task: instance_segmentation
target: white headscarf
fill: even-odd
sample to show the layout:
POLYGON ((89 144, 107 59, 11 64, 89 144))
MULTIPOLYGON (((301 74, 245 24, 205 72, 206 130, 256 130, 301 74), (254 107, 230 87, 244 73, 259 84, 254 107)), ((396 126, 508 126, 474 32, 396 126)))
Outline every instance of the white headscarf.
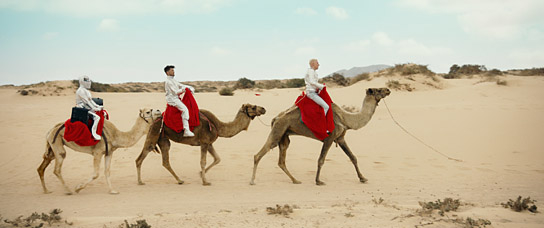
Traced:
POLYGON ((84 75, 79 78, 79 83, 80 87, 82 87, 86 89, 90 89, 91 87, 91 81, 88 76, 84 75))

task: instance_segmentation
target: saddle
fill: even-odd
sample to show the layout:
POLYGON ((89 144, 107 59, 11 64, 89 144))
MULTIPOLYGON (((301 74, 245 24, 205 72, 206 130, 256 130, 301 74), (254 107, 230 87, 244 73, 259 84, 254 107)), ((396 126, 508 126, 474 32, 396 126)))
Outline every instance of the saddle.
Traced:
POLYGON ((331 132, 335 129, 334 120, 331 104, 333 103, 325 87, 324 89, 319 92, 319 96, 329 105, 329 110, 325 115, 323 108, 306 96, 304 92, 296 99, 295 104, 300 110, 301 116, 301 121, 313 132, 314 136, 320 140, 323 140, 329 136, 327 132, 331 132))

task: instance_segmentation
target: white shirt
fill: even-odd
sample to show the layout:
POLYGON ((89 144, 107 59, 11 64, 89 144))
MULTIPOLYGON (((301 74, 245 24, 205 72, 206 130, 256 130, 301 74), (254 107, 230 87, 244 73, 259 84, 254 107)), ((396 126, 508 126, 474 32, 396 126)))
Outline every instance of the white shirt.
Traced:
POLYGON ((167 103, 171 104, 176 102, 176 100, 179 100, 178 94, 184 93, 186 88, 188 88, 192 91, 194 91, 194 88, 190 86, 182 84, 175 80, 173 76, 167 76, 165 83, 166 99, 167 103))
POLYGON ((305 76, 306 91, 309 92, 317 92, 317 88, 318 89, 320 90, 324 88, 324 85, 319 83, 318 81, 318 77, 317 73, 314 69, 310 68, 309 68, 305 76))
POLYGON ((95 111, 100 110, 102 107, 96 104, 92 99, 91 93, 85 88, 81 86, 80 86, 76 92, 76 106, 82 108, 84 108, 95 111))

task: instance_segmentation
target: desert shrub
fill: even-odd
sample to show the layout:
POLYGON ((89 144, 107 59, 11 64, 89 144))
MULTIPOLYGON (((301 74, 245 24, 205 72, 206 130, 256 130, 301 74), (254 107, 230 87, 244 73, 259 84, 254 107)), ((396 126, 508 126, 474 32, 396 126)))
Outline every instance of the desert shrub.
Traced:
POLYGON ((408 84, 398 82, 400 81, 394 80, 389 80, 386 84, 387 87, 391 89, 398 90, 405 90, 410 92, 414 89, 408 84))
POLYGON ((531 68, 533 69, 529 69, 511 70, 512 71, 516 71, 518 76, 544 76, 544 68, 531 68))
POLYGON ((428 69, 427 65, 409 64, 411 63, 407 64, 395 64, 395 66, 391 68, 389 68, 389 72, 392 73, 398 73, 402 75, 422 74, 427 75, 434 75, 435 73, 428 69))
MULTIPOLYGON (((467 76, 484 73, 487 72, 487 68, 483 65, 477 65, 467 64, 460 66, 459 67, 456 63, 450 67, 450 72, 449 70, 448 74, 444 75, 444 78, 448 79, 452 79, 459 78, 464 75, 467 76)), ((501 70, 494 69, 492 73, 493 74, 497 74, 501 70)))
POLYGON ((285 88, 285 85, 279 80, 264 80, 266 81, 258 82, 256 85, 257 88, 266 89, 283 88, 285 88))
POLYGON ((362 73, 357 75, 352 78, 351 79, 351 84, 353 84, 359 81, 364 80, 369 80, 370 78, 370 74, 368 73, 362 73))
POLYGON ((285 84, 285 87, 290 88, 297 88, 304 87, 305 85, 305 80, 301 78, 297 78, 293 79, 289 79, 285 84))
POLYGON ((497 79, 496 84, 499 85, 503 86, 507 86, 508 84, 506 80, 497 79))
POLYGON ((273 214, 278 215, 282 215, 286 217, 289 217, 289 214, 293 213, 293 208, 296 208, 295 204, 293 207, 287 204, 283 205, 285 206, 276 205, 276 207, 267 207, 266 210, 269 215, 273 214))
POLYGON ((486 219, 482 219, 478 218, 477 219, 473 219, 469 217, 468 216, 464 222, 464 223, 462 222, 460 223, 465 225, 465 227, 469 228, 478 227, 484 227, 488 225, 491 225, 491 223, 490 221, 486 219))
MULTIPOLYGON (((55 223, 61 223, 62 218, 60 215, 63 211, 59 209, 53 209, 49 214, 43 213, 41 213, 41 215, 36 212, 33 213, 29 216, 25 218, 22 217, 24 216, 20 216, 13 220, 7 220, 9 219, 4 220, 5 223, 10 224, 14 227, 43 227, 45 221, 46 222, 47 222, 49 226, 50 226, 55 223), (40 223, 36 226, 35 223, 40 223)), ((66 224, 71 225, 73 225, 72 224, 65 221, 66 224)))
POLYGON ((348 86, 349 84, 349 80, 347 79, 342 75, 337 73, 334 73, 331 75, 323 78, 324 83, 325 82, 332 82, 338 85, 343 86, 348 86))
POLYGON ((219 91, 219 94, 222 96, 233 96, 234 94, 234 89, 227 87, 225 87, 223 88, 219 91))
POLYGON ((460 203, 459 199, 453 200, 455 199, 449 198, 445 198, 442 202, 439 198, 437 201, 433 202, 419 202, 420 205, 424 211, 428 211, 439 210, 438 214, 439 213, 442 217, 444 214, 446 212, 452 211, 456 211, 460 205, 460 203))
POLYGON ((124 225, 119 227, 132 228, 151 228, 150 224, 149 226, 145 219, 143 220, 137 220, 135 224, 131 223, 130 225, 126 219, 124 225))
POLYGON ((518 197, 515 201, 511 199, 509 199, 509 201, 505 203, 501 203, 502 206, 506 208, 510 208, 516 212, 520 212, 524 210, 527 210, 533 213, 537 213, 537 207, 534 203, 537 201, 535 200, 531 200, 530 197, 524 198, 521 197, 523 196, 518 196, 518 197), (531 204, 533 205, 528 205, 531 204))
POLYGON ((486 74, 490 76, 493 76, 502 75, 502 71, 501 71, 497 69, 493 69, 486 72, 486 74))
POLYGON ((252 88, 255 86, 255 81, 253 81, 244 77, 245 78, 240 78, 237 82, 235 86, 235 88, 239 89, 243 89, 252 88))

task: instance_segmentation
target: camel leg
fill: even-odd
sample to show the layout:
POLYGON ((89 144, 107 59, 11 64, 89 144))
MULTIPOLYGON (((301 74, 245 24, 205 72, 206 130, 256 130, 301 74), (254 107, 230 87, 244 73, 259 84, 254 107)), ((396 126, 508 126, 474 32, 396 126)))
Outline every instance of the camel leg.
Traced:
POLYGON ((176 174, 173 170, 170 165, 169 158, 169 156, 170 142, 168 138, 162 138, 162 136, 159 140, 159 145, 161 152, 162 157, 162 161, 163 167, 165 167, 174 177, 180 185, 184 183, 176 174))
POLYGON ((106 156, 105 157, 105 170, 104 174, 109 188, 110 189, 109 193, 112 194, 119 194, 119 192, 113 189, 110 178, 110 172, 112 156, 112 152, 110 152, 110 154, 106 156))
POLYGON ((61 170, 63 161, 66 156, 66 152, 62 144, 60 145, 55 145, 56 149, 53 149, 53 151, 57 151, 59 153, 54 153, 55 155, 55 166, 54 173, 57 177, 65 189, 65 194, 69 195, 74 194, 66 184, 62 176, 61 170))
POLYGON ((261 149, 255 156, 254 154, 254 165, 252 177, 250 183, 250 185, 255 185, 255 181, 257 168, 258 164, 262 158, 267 153, 271 150, 271 145, 270 140, 267 140, 267 142, 265 144, 261 149))
POLYGON ((279 156, 278 165, 289 177, 294 184, 301 184, 300 180, 299 182, 295 177, 294 178, 288 170, 286 166, 286 152, 288 148, 290 143, 289 137, 286 133, 281 139, 278 145, 279 145, 279 152, 280 150, 279 156))
POLYGON ((48 143, 47 143, 46 147, 46 151, 44 155, 43 156, 43 160, 39 167, 38 166, 37 171, 39 175, 43 190, 45 194, 51 193, 47 188, 45 184, 44 178, 44 174, 45 170, 54 158, 54 155, 52 150, 48 143))
POLYGON ((208 151, 212 156, 214 159, 214 160, 205 170, 206 173, 214 166, 218 164, 221 160, 217 153, 216 152, 212 144, 208 145, 208 151))
POLYGON ((82 190, 89 184, 94 180, 96 180, 99 176, 99 169, 100 163, 102 156, 103 155, 99 153, 97 154, 93 154, 93 168, 94 168, 92 177, 87 180, 86 182, 82 183, 75 187, 77 188, 75 190, 77 194, 78 193, 82 190))
POLYGON ((141 178, 141 167, 144 160, 150 151, 144 148, 139 156, 136 160, 137 176, 138 180, 138 184, 141 185, 145 185, 141 178))
POLYGON ((201 170, 200 175, 201 173, 202 182, 204 186, 207 186, 212 185, 206 179, 205 175, 206 171, 206 160, 207 156, 208 146, 207 144, 202 144, 201 147, 201 158, 200 162, 201 170))
POLYGON ((316 184, 319 185, 325 185, 325 183, 321 181, 320 180, 320 175, 321 169, 323 165, 327 154, 331 146, 333 141, 328 138, 324 141, 322 148, 318 161, 318 167, 316 177, 316 184))
POLYGON ((354 155, 348 146, 343 136, 337 140, 337 141, 340 146, 347 156, 349 157, 355 168, 358 176, 360 180, 360 182, 365 183, 368 181, 361 173, 359 169, 356 156, 354 156, 354 155))

